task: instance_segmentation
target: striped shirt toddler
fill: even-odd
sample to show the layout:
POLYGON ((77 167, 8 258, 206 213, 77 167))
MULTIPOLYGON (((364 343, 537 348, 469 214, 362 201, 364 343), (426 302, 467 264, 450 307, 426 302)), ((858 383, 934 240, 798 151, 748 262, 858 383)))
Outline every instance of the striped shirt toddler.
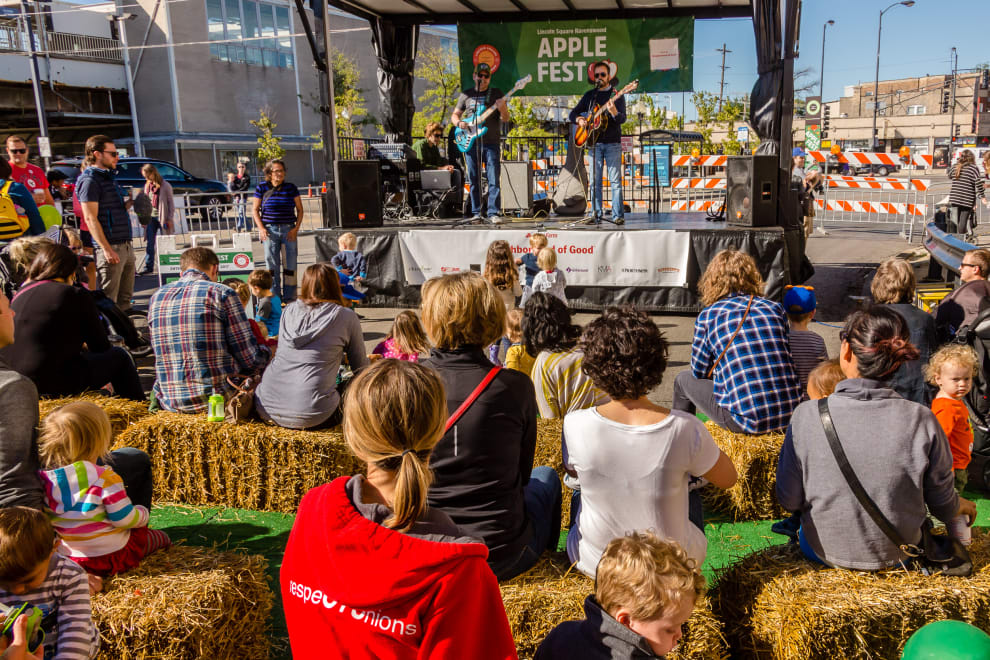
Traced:
POLYGON ((111 554, 121 549, 128 543, 131 528, 144 527, 148 525, 149 513, 145 507, 133 504, 127 495, 121 478, 112 468, 87 461, 78 461, 70 465, 39 472, 45 491, 45 507, 70 556, 92 558, 111 554))

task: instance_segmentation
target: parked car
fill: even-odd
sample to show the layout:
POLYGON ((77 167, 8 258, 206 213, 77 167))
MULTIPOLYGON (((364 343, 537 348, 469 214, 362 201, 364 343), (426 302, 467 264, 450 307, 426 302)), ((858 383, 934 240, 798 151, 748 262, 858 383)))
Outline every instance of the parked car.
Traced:
POLYGON ((899 170, 899 166, 895 165, 877 164, 863 164, 855 166, 855 174, 859 176, 875 176, 873 175, 884 177, 896 172, 899 170))
MULTIPOLYGON (((219 220, 222 216, 225 205, 231 204, 231 198, 225 184, 219 181, 197 177, 169 162, 150 158, 134 157, 124 157, 119 160, 115 175, 117 183, 124 188, 138 188, 144 186, 145 180, 141 172, 142 167, 149 163, 155 166, 165 181, 170 183, 176 195, 185 194, 194 195, 189 198, 191 205, 200 206, 202 220, 219 220)), ((67 177, 63 187, 71 197, 76 179, 80 172, 81 157, 55 161, 51 167, 65 173, 67 177)))

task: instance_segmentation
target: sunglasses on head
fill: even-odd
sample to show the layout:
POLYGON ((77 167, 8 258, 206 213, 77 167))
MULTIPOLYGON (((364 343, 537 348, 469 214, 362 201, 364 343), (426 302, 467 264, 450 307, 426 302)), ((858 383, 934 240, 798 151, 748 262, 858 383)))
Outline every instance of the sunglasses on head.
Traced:
POLYGON ((9 151, 14 154, 23 154, 27 153, 27 149, 25 148, 13 149, 15 148, 10 148, 9 151))

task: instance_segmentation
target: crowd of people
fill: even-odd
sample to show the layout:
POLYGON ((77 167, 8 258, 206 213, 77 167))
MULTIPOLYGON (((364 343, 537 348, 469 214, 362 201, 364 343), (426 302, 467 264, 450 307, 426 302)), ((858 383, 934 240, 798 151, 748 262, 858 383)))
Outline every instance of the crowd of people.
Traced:
MULTIPOLYGON (((945 523, 951 538, 967 544, 976 506, 961 496, 973 441, 964 402, 979 366, 973 349, 951 341, 987 305, 990 251, 965 253, 961 286, 930 316, 909 304, 916 284, 910 264, 896 259, 882 263, 872 282, 874 303, 847 318, 834 357, 812 327, 817 305, 814 288, 789 286, 781 302, 769 299, 754 259, 735 249, 716 254, 703 273, 689 367, 677 375, 670 409, 650 399, 668 367, 668 342, 647 314, 630 306, 610 307, 583 327, 573 322, 553 248, 540 233, 530 237, 531 251, 515 261, 505 240, 491 244, 483 271, 443 275, 423 284, 419 310, 403 310, 379 345, 367 352, 361 322, 341 286, 362 284, 369 266, 354 234, 344 234, 335 261, 307 266, 295 297, 295 253, 287 249, 282 281, 270 269, 254 271, 247 281, 219 280, 219 258, 210 248, 192 247, 181 254, 181 277, 154 292, 147 310, 156 381, 146 397, 129 353, 110 344, 90 292, 78 284, 84 252, 43 237, 20 238, 15 251, 19 277, 12 299, 0 294, 0 591, 0 603, 30 602, 55 615, 51 647, 63 658, 92 658, 97 642, 87 600, 106 576, 127 570, 172 541, 148 526, 152 479, 149 456, 135 449, 110 450, 110 423, 102 409, 83 400, 63 405, 39 424, 38 396, 71 396, 97 388, 178 413, 203 414, 212 395, 232 396, 243 378, 255 381, 254 407, 261 420, 296 430, 342 426, 346 445, 367 469, 311 490, 300 504, 281 568, 281 589, 292 649, 300 658, 320 655, 329 637, 362 655, 412 658, 420 649, 436 655, 511 658, 516 654, 497 584, 527 572, 566 535, 566 559, 596 582, 585 604, 586 621, 565 623, 546 637, 537 658, 661 657, 675 646, 705 584, 700 572, 707 552, 700 487, 732 488, 739 475, 697 413, 736 435, 786 431, 777 469, 777 500, 793 516, 779 525, 810 561, 860 571, 911 565, 905 550, 872 521, 830 453, 830 434, 836 435, 869 494, 907 544, 918 544, 928 513, 945 523), (552 466, 535 464, 538 418, 562 420, 563 485, 552 466), (564 484, 571 489, 571 520, 560 518, 564 484)), ((134 258, 116 217, 126 206, 104 169, 117 156, 111 143, 94 141, 80 199, 94 245, 99 282, 119 306, 128 298, 134 258)), ((277 160, 255 195, 253 218, 274 256, 295 240, 302 209, 277 160)), ((168 191, 150 171, 146 190, 163 231, 168 229, 168 191)))

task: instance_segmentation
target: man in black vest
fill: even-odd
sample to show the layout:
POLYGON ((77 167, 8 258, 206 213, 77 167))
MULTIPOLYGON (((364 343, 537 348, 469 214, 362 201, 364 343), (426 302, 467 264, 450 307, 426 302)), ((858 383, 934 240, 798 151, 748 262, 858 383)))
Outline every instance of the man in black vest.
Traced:
POLYGON ((481 105, 485 109, 495 106, 498 110, 490 115, 484 125, 489 130, 464 153, 470 190, 472 222, 484 221, 481 205, 481 163, 484 162, 488 184, 487 222, 497 226, 503 222, 500 216, 501 201, 500 196, 500 144, 501 122, 509 120, 510 115, 501 90, 490 87, 491 67, 483 62, 477 65, 473 76, 476 86, 461 93, 451 116, 451 121, 454 126, 467 130, 472 127, 470 123, 461 119, 466 114, 477 116, 481 105))
POLYGON ((604 168, 607 173, 611 189, 611 221, 618 225, 624 224, 624 212, 621 181, 621 126, 626 120, 625 97, 613 98, 617 93, 611 83, 611 69, 609 63, 602 61, 593 64, 594 88, 585 93, 577 105, 569 114, 569 121, 581 127, 587 126, 588 122, 582 115, 589 112, 596 106, 605 106, 605 111, 601 119, 606 122, 604 130, 597 136, 592 136, 586 146, 592 145, 591 153, 593 160, 592 167, 591 196, 593 216, 587 224, 599 224, 603 215, 602 190, 602 173, 604 168))

